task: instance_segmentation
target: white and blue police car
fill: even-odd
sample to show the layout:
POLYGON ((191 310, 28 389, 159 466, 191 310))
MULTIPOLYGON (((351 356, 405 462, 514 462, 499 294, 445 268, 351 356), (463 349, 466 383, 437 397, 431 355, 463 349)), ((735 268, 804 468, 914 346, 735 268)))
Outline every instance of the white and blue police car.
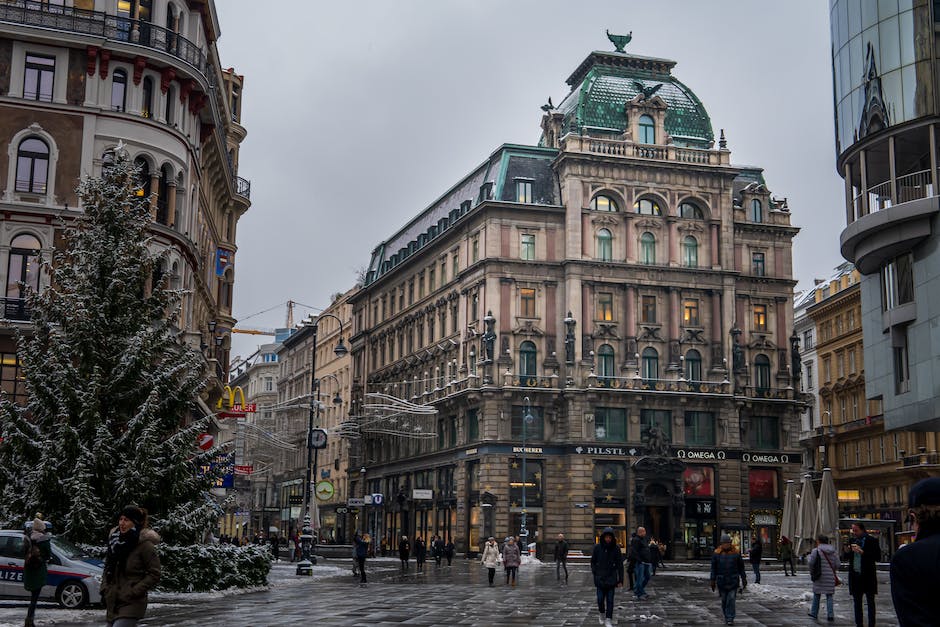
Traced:
MULTIPOLYGON (((87 555, 78 547, 58 537, 51 537, 51 550, 52 556, 47 568, 48 572, 46 582, 40 594, 40 600, 55 600, 63 607, 71 609, 79 608, 89 604, 101 604, 100 586, 103 573, 103 563, 87 555)), ((22 530, 0 530, 0 598, 29 598, 30 594, 23 586, 23 573, 25 545, 25 536, 22 530)))

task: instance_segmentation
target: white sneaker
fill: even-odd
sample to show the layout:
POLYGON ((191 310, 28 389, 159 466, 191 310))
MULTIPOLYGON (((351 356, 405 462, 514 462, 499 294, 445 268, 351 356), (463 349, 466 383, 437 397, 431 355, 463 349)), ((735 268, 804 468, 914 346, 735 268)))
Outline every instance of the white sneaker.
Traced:
POLYGON ((605 619, 603 615, 599 615, 598 617, 598 621, 600 625, 604 625, 605 623, 605 619))
POLYGON ((606 619, 604 623, 605 627, 613 627, 612 623, 610 619, 606 619))

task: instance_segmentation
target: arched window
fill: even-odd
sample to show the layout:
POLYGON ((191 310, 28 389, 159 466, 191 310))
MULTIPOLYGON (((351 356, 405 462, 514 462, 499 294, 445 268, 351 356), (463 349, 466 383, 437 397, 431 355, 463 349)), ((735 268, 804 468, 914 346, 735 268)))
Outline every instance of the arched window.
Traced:
POLYGON ((149 163, 142 157, 137 157, 135 160, 135 165, 138 169, 138 180, 140 186, 135 194, 139 197, 149 201, 151 193, 151 177, 149 163))
POLYGON ((761 391, 769 390, 771 381, 771 370, 769 358, 763 354, 758 354, 754 360, 754 377, 755 387, 761 391))
POLYGON ((644 232, 640 238, 640 263, 647 264, 656 264, 656 244, 654 235, 649 232, 644 232))
POLYGON ((174 118, 176 93, 174 87, 170 86, 166 92, 165 113, 165 120, 167 125, 173 125, 175 121, 174 118))
POLYGON ((655 120, 650 116, 645 114, 640 116, 639 121, 639 142, 645 144, 655 144, 655 120))
POLYGON ((145 77, 143 80, 142 89, 142 95, 141 116, 148 118, 153 118, 153 106, 154 84, 153 79, 149 77, 145 77))
POLYGON ((169 184, 172 178, 169 165, 164 165, 162 169, 159 181, 157 203, 156 221, 160 224, 168 225, 169 215, 169 184))
POLYGON ((702 380, 702 361, 700 353, 696 349, 691 349, 684 355, 684 375, 686 380, 695 382, 702 380))
POLYGON ((655 380, 659 378, 659 374, 658 353, 655 348, 648 347, 643 350, 642 357, 642 377, 646 380, 655 380))
POLYGON ((608 196, 601 194, 597 194, 591 201, 590 209, 597 211, 610 211, 614 212, 618 211, 618 207, 615 201, 608 196))
POLYGON ((691 219, 704 219, 704 215, 701 209, 693 203, 687 201, 680 204, 679 213, 682 218, 691 219))
POLYGON ((525 341, 520 345, 519 352, 519 377, 535 377, 537 373, 536 358, 537 360, 537 350, 535 344, 530 341, 525 341))
POLYGON ((608 229, 604 228, 598 231, 596 235, 595 248, 596 246, 596 258, 603 261, 610 261, 612 258, 612 234, 608 229))
POLYGON ((683 241, 683 265, 686 267, 694 268, 698 266, 698 242, 693 236, 686 236, 683 241))
POLYGON ((615 376, 615 372, 614 349, 608 344, 604 344, 598 348, 597 355, 597 362, 596 373, 598 377, 607 378, 615 376))
POLYGON ((122 112, 126 110, 127 76, 126 72, 121 69, 115 69, 112 75, 111 104, 112 110, 122 112))
POLYGON ((48 145, 42 140, 36 137, 29 137, 20 142, 17 152, 17 159, 15 185, 15 191, 20 192, 39 194, 45 194, 47 190, 47 182, 50 154, 48 145))
MULTIPOLYGON (((41 244, 35 236, 27 234, 22 234, 13 238, 10 248, 6 290, 6 298, 24 299, 26 295, 26 286, 38 291, 39 287, 40 265, 40 256, 41 244)), ((22 315, 16 319, 23 319, 22 315)))
POLYGON ((637 201, 634 206, 636 213, 643 215, 661 216, 662 214, 661 209, 657 202, 648 198, 644 198, 637 201))
POLYGON ((753 199, 751 202, 751 215, 750 217, 752 222, 763 222, 763 217, 762 204, 759 199, 753 199))

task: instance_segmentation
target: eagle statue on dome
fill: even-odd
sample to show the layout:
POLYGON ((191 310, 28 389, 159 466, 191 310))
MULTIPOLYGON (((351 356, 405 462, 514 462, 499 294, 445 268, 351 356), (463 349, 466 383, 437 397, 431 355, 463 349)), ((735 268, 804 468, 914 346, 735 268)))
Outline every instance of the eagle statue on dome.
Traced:
POLYGON ((644 100, 649 100, 664 84, 660 83, 649 88, 639 81, 633 79, 633 85, 643 96, 644 100))
POLYGON ((623 53, 625 45, 629 44, 632 39, 632 31, 626 35, 615 35, 606 30, 607 37, 614 45, 617 52, 623 53))

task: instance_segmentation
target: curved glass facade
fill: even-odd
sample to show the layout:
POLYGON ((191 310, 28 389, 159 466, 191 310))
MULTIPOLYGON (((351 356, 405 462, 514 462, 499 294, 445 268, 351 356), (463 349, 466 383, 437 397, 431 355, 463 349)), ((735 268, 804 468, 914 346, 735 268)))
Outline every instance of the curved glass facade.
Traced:
POLYGON ((840 155, 859 139, 890 126, 935 113, 930 56, 930 40, 933 35, 933 26, 928 2, 914 8, 914 0, 830 0, 837 151, 840 155))

